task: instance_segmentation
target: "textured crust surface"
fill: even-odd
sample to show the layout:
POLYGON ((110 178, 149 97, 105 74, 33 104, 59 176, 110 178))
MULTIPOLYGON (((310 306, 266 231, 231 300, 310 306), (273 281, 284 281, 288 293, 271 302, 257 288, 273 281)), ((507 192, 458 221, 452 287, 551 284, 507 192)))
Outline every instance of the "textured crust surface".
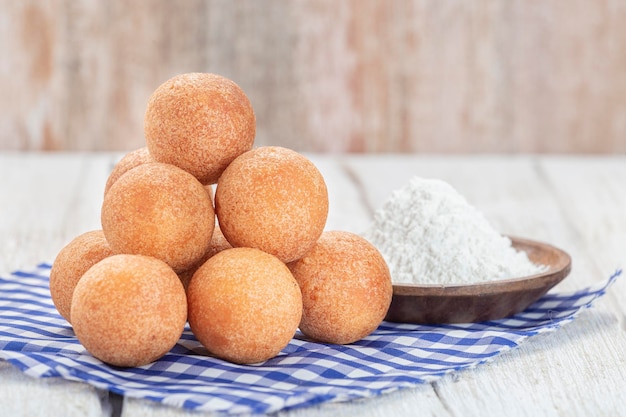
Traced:
POLYGON ((197 338, 213 355, 237 363, 257 363, 274 357, 287 345, 295 333, 302 314, 302 300, 300 290, 288 268, 276 258, 259 250, 251 248, 235 248, 225 250, 212 257, 194 274, 187 292, 189 307, 189 322, 191 329, 197 338))
POLYGON ((215 195, 216 212, 224 235, 233 247, 255 247, 276 256, 284 262, 291 262, 301 257, 314 245, 324 229, 328 213, 328 194, 325 182, 321 174, 311 161, 297 152, 281 147, 260 147, 245 153, 232 162, 224 172, 218 183, 215 195))
POLYGON ((215 74, 203 73, 189 73, 176 76, 166 81, 153 92, 148 102, 144 120, 144 128, 147 146, 156 161, 173 164, 191 173, 203 184, 216 183, 223 170, 239 155, 251 149, 254 141, 256 130, 256 121, 251 103, 239 86, 229 79, 215 74))
POLYGON ((84 233, 76 237, 65 246, 57 255, 53 263, 50 273, 50 291, 52 300, 59 313, 69 322, 71 322, 70 317, 72 295, 77 284, 83 275, 89 268, 103 259, 112 255, 113 253, 101 229, 84 233))
POLYGON ((388 267, 379 251, 365 239, 352 233, 339 231, 326 231, 321 237, 312 250, 303 258, 290 264, 289 267, 301 288, 303 299, 303 314, 299 329, 307 336, 320 341, 339 344, 351 343, 361 339, 374 331, 383 320, 390 305, 392 296, 392 283, 388 267))
POLYGON ((154 258, 137 255, 114 255, 100 262, 87 271, 76 287, 72 303, 73 328, 80 342, 94 357, 112 365, 126 367, 145 365, 158 359, 170 350, 180 338, 186 322, 187 305, 185 291, 176 274, 167 264, 154 258))
POLYGON ((215 216, 210 197, 205 188, 190 174, 172 165, 159 163, 151 163, 138 166, 120 177, 105 196, 101 213, 102 228, 109 243, 116 253, 137 254, 152 256, 164 261, 178 272, 186 270, 196 264, 208 250, 215 224, 215 216))
POLYGON ((109 176, 105 185, 105 195, 114 183, 126 172, 138 166, 146 163, 155 162, 149 152, 147 147, 143 147, 125 154, 114 167, 109 176))

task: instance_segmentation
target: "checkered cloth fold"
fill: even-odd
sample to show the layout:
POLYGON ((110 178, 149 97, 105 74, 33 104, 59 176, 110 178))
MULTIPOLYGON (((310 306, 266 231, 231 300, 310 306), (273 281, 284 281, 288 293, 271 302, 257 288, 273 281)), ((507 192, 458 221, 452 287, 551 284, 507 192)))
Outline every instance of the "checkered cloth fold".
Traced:
POLYGON ((278 357, 257 365, 236 365, 211 357, 187 328, 178 343, 166 356, 151 365, 128 369, 109 366, 94 358, 81 346, 67 322, 57 312, 49 296, 49 264, 42 264, 32 270, 15 272, 0 278, 0 359, 5 359, 32 377, 58 377, 86 383, 127 396, 145 398, 182 408, 231 413, 264 413, 333 401, 341 401, 375 396, 383 393, 432 381, 448 373, 476 366, 519 344, 528 337, 556 329, 573 320, 579 311, 592 305, 621 274, 618 270, 607 280, 595 286, 568 294, 549 293, 522 313, 510 318, 482 323, 433 326, 389 323, 385 322, 371 335, 352 345, 335 345, 311 342, 298 333, 278 357))

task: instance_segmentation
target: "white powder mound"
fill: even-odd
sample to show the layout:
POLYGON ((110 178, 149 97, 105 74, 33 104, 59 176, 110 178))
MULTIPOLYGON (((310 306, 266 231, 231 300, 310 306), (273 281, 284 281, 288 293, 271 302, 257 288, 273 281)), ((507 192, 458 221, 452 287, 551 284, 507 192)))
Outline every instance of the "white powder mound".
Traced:
POLYGON ((365 236, 382 254, 389 266, 393 282, 398 283, 453 285, 467 284, 526 276, 540 272, 546 267, 533 264, 524 252, 515 250, 511 245, 510 239, 498 233, 488 222, 482 213, 468 203, 465 198, 446 182, 415 177, 404 187, 393 192, 389 199, 375 214, 373 223, 365 236))

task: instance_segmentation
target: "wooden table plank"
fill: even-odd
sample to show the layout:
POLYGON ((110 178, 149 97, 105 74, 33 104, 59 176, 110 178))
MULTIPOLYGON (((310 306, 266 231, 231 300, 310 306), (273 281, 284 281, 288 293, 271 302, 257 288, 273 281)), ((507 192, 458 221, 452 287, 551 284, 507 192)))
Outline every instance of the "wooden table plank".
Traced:
POLYGON ((105 399, 107 393, 98 390, 88 385, 55 378, 37 379, 28 376, 4 361, 0 361, 0 415, 21 417, 36 416, 96 417, 101 417, 108 408, 105 399))
MULTIPOLYGON (((546 165, 546 174, 550 179, 555 197, 560 203, 563 218, 576 232, 577 240, 582 242, 581 248, 584 253, 579 253, 577 257, 588 271, 594 275, 611 273, 616 265, 622 268, 626 267, 626 248, 624 244, 626 229, 626 159, 619 157, 612 158, 586 157, 584 158, 551 158, 546 165)), ((626 282, 621 279, 607 297, 618 317, 622 328, 626 329, 626 309, 625 298, 620 295, 626 294, 626 282)))
MULTIPOLYGON (((106 154, 92 155, 74 154, 1 153, 0 158, 0 202, 0 269, 3 273, 22 268, 29 268, 43 261, 51 262, 62 247, 77 234, 99 227, 98 211, 101 200, 99 189, 103 189, 110 165, 111 156, 106 154)), ((85 384, 55 378, 35 379, 26 376, 5 362, 0 361, 0 415, 25 416, 101 416, 108 408, 106 393, 85 384)))

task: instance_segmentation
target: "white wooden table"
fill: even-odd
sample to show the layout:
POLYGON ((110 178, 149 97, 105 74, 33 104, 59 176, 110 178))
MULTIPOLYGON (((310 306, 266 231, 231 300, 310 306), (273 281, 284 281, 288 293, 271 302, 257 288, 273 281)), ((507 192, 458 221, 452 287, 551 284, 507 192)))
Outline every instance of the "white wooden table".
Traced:
MULTIPOLYGON (((494 156, 386 156, 308 155, 325 176, 329 188, 330 208, 327 229, 338 229, 361 233, 368 227, 372 214, 394 189, 401 187, 414 175, 448 181, 475 206, 503 233, 549 242, 568 251, 573 259, 572 273, 555 290, 574 290, 605 279, 626 262, 626 157, 494 156)), ((348 415, 353 416, 426 415, 449 416, 609 416, 626 415, 626 279, 621 278, 595 306, 558 331, 530 338, 518 348, 503 354, 490 363, 446 377, 437 382, 388 394, 374 399, 327 405, 278 413, 282 416, 348 415)), ((0 271, 5 272, 33 266, 42 261, 51 261, 64 244, 82 232, 100 228, 99 215, 105 181, 112 166, 121 154, 40 154, 0 153, 0 271)), ((0 362, 0 416, 92 416, 111 415, 114 407, 106 394, 86 385, 57 379, 31 379, 5 362, 0 362)), ((199 415, 142 400, 124 399, 122 416, 194 416, 199 415)))

